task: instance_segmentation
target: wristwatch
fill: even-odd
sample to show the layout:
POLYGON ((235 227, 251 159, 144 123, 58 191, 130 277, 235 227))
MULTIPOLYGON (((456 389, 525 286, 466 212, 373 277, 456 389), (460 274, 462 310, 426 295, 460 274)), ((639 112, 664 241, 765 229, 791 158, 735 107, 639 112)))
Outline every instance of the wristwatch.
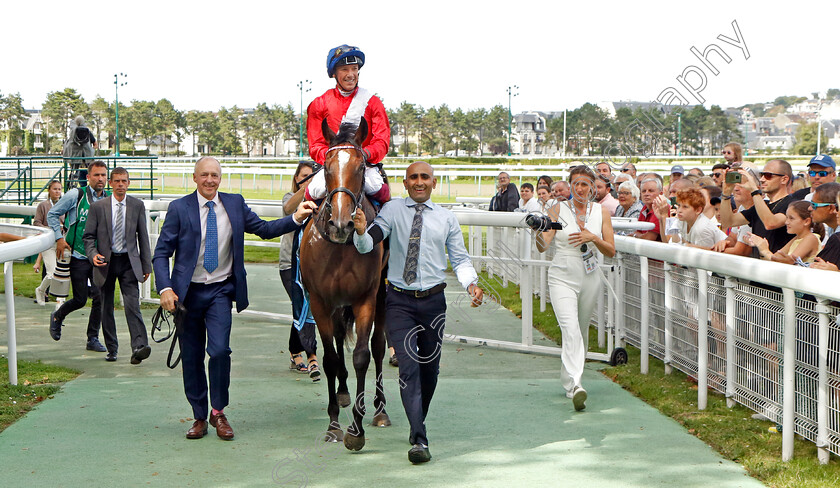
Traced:
POLYGON ((751 196, 755 196, 759 195, 759 196, 763 195, 763 194, 762 190, 758 189, 755 190, 751 192, 751 196))

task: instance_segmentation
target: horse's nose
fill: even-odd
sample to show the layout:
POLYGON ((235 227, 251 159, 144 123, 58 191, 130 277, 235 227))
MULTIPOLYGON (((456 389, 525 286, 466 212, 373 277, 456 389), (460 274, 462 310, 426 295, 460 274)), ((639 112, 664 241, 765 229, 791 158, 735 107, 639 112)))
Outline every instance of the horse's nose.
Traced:
POLYGON ((328 219, 328 226, 331 227, 335 228, 339 232, 343 231, 347 227, 347 223, 342 224, 339 220, 339 223, 332 219, 328 219))

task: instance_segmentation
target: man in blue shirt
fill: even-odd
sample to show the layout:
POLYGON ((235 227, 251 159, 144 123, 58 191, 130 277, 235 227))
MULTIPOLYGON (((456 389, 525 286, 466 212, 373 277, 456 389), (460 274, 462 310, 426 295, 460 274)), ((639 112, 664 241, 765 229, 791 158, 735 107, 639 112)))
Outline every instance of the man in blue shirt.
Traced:
POLYGON ((375 244, 391 235, 386 306, 386 319, 389 342, 394 347, 398 361, 402 400, 410 425, 411 432, 409 439, 412 446, 408 453, 409 460, 415 464, 429 461, 431 457, 424 423, 437 382, 446 307, 444 294, 447 253, 460 284, 470 293, 473 307, 481 303, 483 292, 477 285, 478 278, 465 248, 460 226, 453 213, 431 202, 430 196, 437 183, 432 167, 427 162, 418 161, 407 167, 404 184, 410 198, 393 199, 384 205, 369 229, 363 212, 356 212, 354 219, 354 244, 359 252, 363 254, 371 251, 375 244))
MULTIPOLYGON (((56 341, 60 340, 63 321, 70 313, 85 306, 89 295, 93 300, 88 322, 87 334, 88 340, 86 349, 103 353, 107 349, 100 343, 98 336, 101 323, 101 302, 99 290, 93 283, 93 266, 85 255, 85 245, 82 237, 85 229, 89 208, 95 202, 110 195, 104 190, 108 176, 106 163, 94 160, 89 166, 87 176, 88 186, 71 189, 51 208, 47 215, 47 224, 55 233, 57 259, 63 260, 66 248, 72 251, 70 263, 70 279, 74 296, 50 315, 50 335, 56 341), (60 216, 65 215, 66 237, 61 232, 60 216)), ((104 330, 106 343, 116 344, 116 335, 104 330)))

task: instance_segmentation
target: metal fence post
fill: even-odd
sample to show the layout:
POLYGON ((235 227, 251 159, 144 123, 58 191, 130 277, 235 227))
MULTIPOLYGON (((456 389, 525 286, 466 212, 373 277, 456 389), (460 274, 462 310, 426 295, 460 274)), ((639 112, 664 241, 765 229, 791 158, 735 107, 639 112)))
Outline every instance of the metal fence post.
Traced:
POLYGON ((708 392, 708 328, 709 324, 708 303, 708 275, 706 270, 701 269, 697 269, 698 283, 698 315, 697 319, 698 323, 697 341, 698 355, 698 370, 697 374, 698 388, 698 410, 705 410, 707 406, 708 392))
POLYGON ((8 261, 4 263, 4 277, 6 306, 8 349, 8 359, 9 381, 11 385, 18 385, 17 366, 16 341, 15 320, 14 288, 13 281, 13 261, 8 261))
POLYGON ((815 307, 818 314, 818 377, 817 400, 817 434, 816 445, 818 449, 818 460, 820 464, 827 464, 831 458, 828 449, 828 420, 829 416, 828 405, 828 371, 827 362, 829 338, 829 301, 821 298, 815 307))
POLYGON ((725 392, 727 407, 732 409, 736 404, 735 397, 735 322, 736 318, 735 299, 735 291, 736 281, 730 277, 726 277, 724 282, 725 292, 725 317, 726 339, 726 359, 725 363, 726 387, 725 392))
MULTIPOLYGON (((530 347, 533 343, 533 305, 532 274, 526 264, 519 265, 520 271, 520 298, 522 301, 522 344, 530 347)), ((524 228, 520 234, 521 248, 521 254, 524 260, 531 260, 530 234, 524 228)))
MULTIPOLYGON (((598 294, 597 301, 597 337, 599 348, 603 348, 605 345, 605 331, 606 327, 605 306, 605 294, 606 290, 602 290, 602 292, 598 294)), ((598 264, 602 269, 604 265, 604 258, 603 254, 600 254, 598 264)), ((602 270, 597 271, 602 273, 602 270)))
POLYGON ((672 315, 673 303, 673 289, 672 266, 665 262, 663 263, 664 283, 664 358, 663 358, 665 374, 672 374, 672 369, 673 328, 673 319, 672 315))
POLYGON ((796 350, 795 297, 794 290, 787 288, 783 288, 784 331, 783 336, 783 403, 782 460, 786 462, 793 459, 795 426, 794 416, 795 412, 795 372, 796 350))
POLYGON ((640 370, 640 374, 648 374, 649 368, 649 272, 648 257, 640 256, 640 299, 641 312, 640 325, 640 341, 641 345, 640 370))

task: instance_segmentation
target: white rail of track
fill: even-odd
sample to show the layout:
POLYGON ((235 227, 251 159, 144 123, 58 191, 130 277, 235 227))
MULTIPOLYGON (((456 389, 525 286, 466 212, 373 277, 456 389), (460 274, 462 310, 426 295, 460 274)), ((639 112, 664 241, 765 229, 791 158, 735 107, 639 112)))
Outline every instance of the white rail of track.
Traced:
POLYGON ((48 229, 27 225, 5 224, 0 224, 0 232, 27 237, 21 240, 0 243, 0 260, 3 264, 5 292, 8 350, 9 383, 13 385, 18 385, 15 317, 13 267, 13 262, 49 249, 55 243, 54 233, 48 229))

